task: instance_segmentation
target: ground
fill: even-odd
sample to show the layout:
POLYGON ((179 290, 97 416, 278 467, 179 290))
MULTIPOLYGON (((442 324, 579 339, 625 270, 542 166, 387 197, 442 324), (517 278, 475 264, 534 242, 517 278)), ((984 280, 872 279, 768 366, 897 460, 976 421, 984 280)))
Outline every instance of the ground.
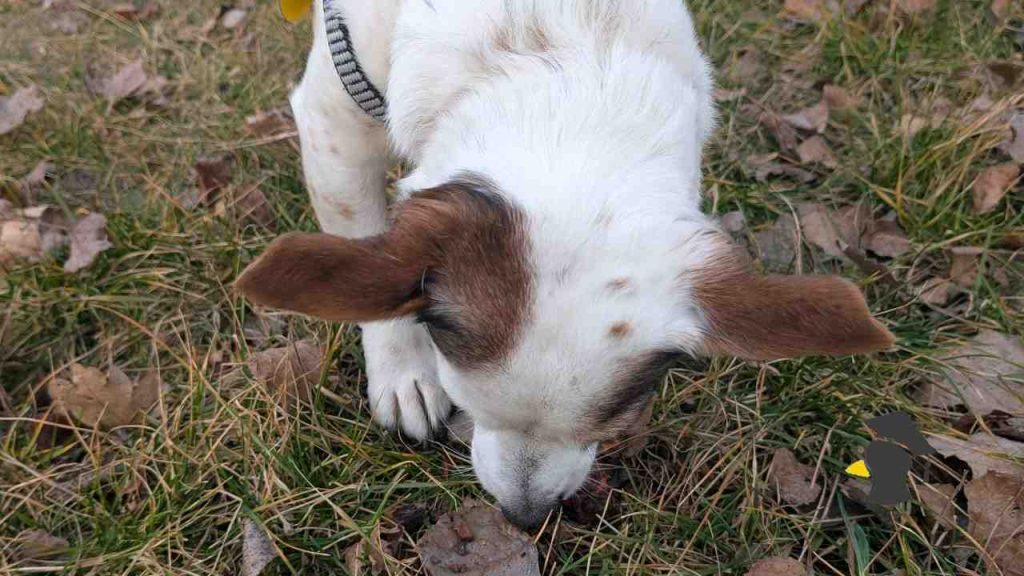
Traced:
MULTIPOLYGON (((0 291, 0 573, 151 574, 238 574, 244 525, 254 523, 273 537, 276 558, 264 573, 338 574, 352 567, 350 547, 365 537, 380 545, 380 522, 393 526, 396 505, 422 503, 434 510, 453 508, 465 497, 484 498, 463 451, 442 445, 415 446, 370 425, 357 329, 253 310, 231 291, 230 283, 277 233, 317 227, 302 182, 297 145, 288 127, 252 128, 246 117, 282 107, 303 63, 309 24, 289 25, 278 16, 274 2, 258 1, 241 23, 217 22, 219 3, 199 0, 159 0, 155 14, 123 11, 124 2, 0 0, 0 97, 38 84, 46 105, 0 139, 0 196, 18 208, 49 203, 70 217, 104 213, 111 247, 79 273, 64 272, 64 254, 8 266, 0 291), (156 367, 163 383, 158 407, 134 424, 104 431, 80 424, 58 427, 46 388, 74 362, 103 369, 116 364, 133 379, 156 367), (279 403, 243 366, 255 352, 309 337, 324 345, 328 359, 308 404, 279 403), (95 82, 140 57, 148 77, 164 76, 168 84, 105 98, 95 82), (18 563, 18 537, 31 528, 68 540, 69 551, 32 569, 18 563), (201 158, 227 158, 231 182, 201 198, 194 165, 201 158), (254 186, 267 198, 250 214, 233 202, 254 186), (22 179, 43 159, 52 164, 46 182, 25 185, 22 179)), ((979 0, 874 0, 848 15, 814 12, 827 3, 727 0, 691 0, 700 35, 719 72, 721 118, 706 164, 707 210, 719 214, 741 211, 746 221, 738 235, 768 267, 837 272, 862 286, 874 311, 899 339, 896 349, 869 358, 813 359, 757 364, 721 359, 673 370, 660 389, 648 443, 616 467, 616 486, 593 522, 556 518, 538 540, 544 574, 745 574, 759 558, 788 555, 819 574, 995 574, 964 530, 944 530, 913 501, 887 510, 869 510, 845 484, 845 466, 863 457, 870 436, 862 420, 894 409, 910 413, 927 433, 952 433, 963 410, 928 408, 915 398, 917 388, 934 376, 940 351, 984 328, 1017 337, 1024 329, 1019 258, 1024 194, 1019 186, 982 214, 971 196, 982 171, 1011 160, 996 148, 1007 136, 1008 115, 1023 105, 1021 5, 979 0), (877 219, 893 218, 910 242, 892 259, 857 251, 829 259, 810 230, 795 258, 781 258, 768 247, 781 219, 809 215, 808 201, 832 210, 863 203, 877 219), (856 102, 836 103, 822 135, 835 160, 791 146, 813 136, 770 118, 806 109, 821 100, 823 85, 840 86, 856 102), (767 474, 774 452, 783 447, 814 469, 821 496, 802 506, 785 505, 767 474), (949 300, 920 298, 918 287, 928 278, 949 278, 957 247, 977 248, 983 272, 957 283, 949 300)), ((410 543, 419 528, 403 525, 412 534, 391 537, 384 569, 393 574, 421 573, 410 543)), ((947 468, 914 464, 913 486, 937 478, 954 486, 971 474, 948 462, 947 468)))

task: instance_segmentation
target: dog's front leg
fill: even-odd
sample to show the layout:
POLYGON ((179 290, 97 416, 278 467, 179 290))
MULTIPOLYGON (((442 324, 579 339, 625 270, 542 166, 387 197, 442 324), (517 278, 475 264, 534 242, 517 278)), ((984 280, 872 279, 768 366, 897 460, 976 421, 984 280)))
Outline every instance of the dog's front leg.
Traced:
MULTIPOLYGON (((314 209, 324 232, 347 237, 363 237, 381 233, 386 227, 385 177, 389 160, 384 127, 360 110, 343 89, 331 62, 322 34, 317 34, 303 80, 291 96, 291 104, 300 136, 304 173, 314 209)), ((426 330, 408 318, 395 321, 368 323, 361 326, 367 367, 369 401, 375 421, 390 429, 399 428, 411 438, 425 439, 441 428, 450 410, 450 401, 439 385, 434 353, 426 330)), ((317 28, 323 27, 318 17, 317 28)))

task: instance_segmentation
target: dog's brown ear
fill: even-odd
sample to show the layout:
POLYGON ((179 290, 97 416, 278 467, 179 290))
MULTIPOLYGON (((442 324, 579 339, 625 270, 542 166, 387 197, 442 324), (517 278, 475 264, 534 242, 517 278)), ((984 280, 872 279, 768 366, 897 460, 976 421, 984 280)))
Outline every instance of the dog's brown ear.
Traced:
POLYGON ((508 265, 509 253, 499 249, 517 238, 518 222, 515 212, 481 181, 457 180, 416 194, 399 205, 387 232, 370 238, 350 239, 323 234, 289 234, 274 241, 264 254, 245 270, 234 286, 255 303, 336 321, 366 322, 410 315, 426 306, 428 299, 423 290, 429 272, 435 272, 434 277, 460 276, 462 291, 450 286, 450 292, 479 300, 492 300, 487 277, 500 276, 495 270, 508 265))
POLYGON ((730 355, 752 360, 769 360, 814 355, 830 355, 837 356, 868 353, 888 349, 896 341, 891 332, 872 316, 859 289, 850 282, 835 276, 801 276, 759 275, 752 270, 744 257, 731 249, 726 256, 718 259, 695 277, 693 289, 706 317, 708 329, 704 345, 707 353, 730 355))
POLYGON ((347 239, 325 234, 289 234, 275 240, 261 257, 249 266, 235 283, 236 288, 254 303, 335 321, 370 321, 399 317, 413 313, 424 304, 418 289, 422 275, 427 267, 422 250, 397 242, 397 235, 388 234, 364 239, 347 239))

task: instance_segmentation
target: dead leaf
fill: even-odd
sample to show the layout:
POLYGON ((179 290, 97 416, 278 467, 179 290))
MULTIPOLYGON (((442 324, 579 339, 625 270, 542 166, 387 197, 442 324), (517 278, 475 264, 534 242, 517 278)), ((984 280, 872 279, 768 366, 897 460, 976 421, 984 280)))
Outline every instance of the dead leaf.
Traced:
POLYGON ((242 26, 248 18, 249 14, 248 10, 240 8, 227 8, 220 17, 219 22, 220 27, 226 30, 233 30, 242 26))
POLYGON ((917 398, 926 405, 944 408, 966 405, 974 415, 983 416, 993 411, 998 410, 1014 415, 1024 415, 1024 346, 1018 337, 989 330, 983 330, 978 335, 943 355, 948 367, 942 370, 942 376, 932 380, 921 389, 917 398))
POLYGON ((915 136, 921 130, 930 125, 930 121, 927 118, 908 113, 902 116, 899 124, 898 131, 906 136, 911 137, 915 136))
POLYGON ((921 301, 927 304, 940 307, 946 305, 951 297, 954 286, 948 279, 932 277, 922 283, 918 290, 918 294, 921 301))
POLYGON ((1017 181, 1020 174, 1020 170, 1015 163, 1008 163, 987 168, 977 177, 972 186, 974 211, 979 214, 985 214, 995 209, 1010 189, 1017 181))
POLYGON ((787 16, 800 21, 819 23, 826 22, 831 19, 834 14, 838 13, 838 6, 836 0, 785 0, 783 10, 787 16))
POLYGON ((265 384, 269 392, 282 404, 295 399, 305 402, 311 401, 313 387, 319 384, 323 360, 322 349, 312 340, 304 340, 288 346, 261 351, 251 356, 248 365, 254 376, 265 384))
POLYGON ((156 371, 149 371, 135 382, 113 365, 106 374, 95 368, 72 364, 69 379, 53 378, 47 383, 47 391, 53 400, 55 409, 90 427, 112 428, 133 423, 140 415, 148 411, 159 400, 160 380, 156 371))
POLYGON ((118 70, 114 75, 99 82, 96 88, 99 94, 106 97, 109 101, 114 102, 133 96, 143 90, 149 79, 144 67, 142 59, 136 59, 118 70))
POLYGON ((954 247, 947 250, 950 256, 951 263, 949 275, 951 280, 957 285, 963 288, 972 288, 977 279, 979 271, 979 257, 984 253, 984 249, 973 247, 954 247))
POLYGON ((821 136, 814 136, 804 141, 798 148, 797 153, 802 164, 821 164, 834 170, 838 165, 829 146, 821 136))
POLYGON ((271 110, 273 111, 261 112, 248 116, 245 120, 245 124, 247 131, 257 136, 263 136, 294 131, 295 127, 294 121, 282 110, 271 110))
POLYGON ((1024 466, 1009 458, 1024 458, 1024 444, 989 434, 981 430, 965 439, 941 435, 928 436, 928 443, 944 456, 956 457, 969 465, 976 479, 991 471, 1019 476, 1024 474, 1024 466))
POLYGON ((99 254, 113 246, 108 240, 106 232, 106 218, 100 214, 92 213, 77 221, 72 227, 70 233, 71 248, 69 257, 64 266, 65 271, 69 273, 75 273, 91 265, 99 254))
POLYGON ((1024 483, 1020 476, 1012 476, 996 473, 989 473, 968 483, 965 489, 968 500, 969 518, 968 531, 987 553, 982 556, 993 573, 1000 573, 1006 576, 1024 576, 1024 483))
POLYGON ((784 557, 774 557, 761 560, 752 565, 746 576, 803 576, 807 574, 807 570, 805 566, 795 559, 784 557))
POLYGON ((250 518, 244 518, 243 524, 242 576, 259 576, 270 562, 277 557, 276 548, 266 531, 258 524, 250 518))
POLYGON ((895 7, 900 11, 909 15, 916 15, 931 11, 936 8, 936 0, 895 0, 895 7))
POLYGON ((497 510, 472 500, 465 500, 459 512, 446 514, 420 538, 417 546, 424 568, 432 576, 539 576, 540 570, 537 550, 532 539, 508 523, 497 510))
POLYGON ((823 133, 827 127, 829 119, 829 107, 826 101, 823 99, 813 106, 782 117, 784 121, 795 128, 809 132, 823 133))
POLYGON ((12 263, 18 260, 25 260, 31 262, 37 261, 43 255, 42 242, 37 223, 23 220, 0 221, 0 269, 8 267, 12 263))
POLYGON ((795 128, 774 113, 766 112, 760 116, 760 121, 770 132, 781 149, 786 152, 795 152, 799 145, 799 135, 795 128))
POLYGON ((226 156, 205 156, 197 159, 194 165, 194 170, 200 197, 199 202, 208 202, 212 200, 215 194, 230 183, 233 178, 233 172, 229 160, 226 156))
POLYGON ((30 195, 31 191, 45 183, 49 174, 53 170, 54 166, 46 160, 42 160, 37 163, 34 168, 19 181, 18 188, 24 198, 30 195))
POLYGON ((909 251, 912 244, 897 222, 889 220, 879 220, 872 223, 863 239, 864 247, 869 251, 879 256, 889 258, 895 258, 909 251))
POLYGON ((740 83, 747 81, 756 76, 758 72, 762 70, 761 53, 757 50, 745 48, 741 48, 733 54, 732 62, 726 67, 726 75, 735 82, 740 83))
POLYGON ((44 107, 45 102, 38 87, 34 85, 29 85, 18 90, 12 95, 8 97, 0 97, 0 135, 7 134, 24 123, 28 115, 38 112, 44 107))
POLYGON ((753 234, 758 253, 758 258, 766 268, 775 271, 784 271, 791 267, 796 258, 799 249, 798 242, 797 227, 795 219, 790 214, 783 214, 773 224, 766 228, 753 234))
POLYGON ((85 26, 89 21, 88 17, 79 10, 71 8, 66 8, 55 15, 47 19, 47 24, 50 29, 69 35, 76 34, 80 32, 83 26, 85 26))
POLYGON ((744 214, 739 211, 733 211, 720 216, 719 221, 722 229, 732 234, 738 234, 743 232, 746 227, 746 220, 744 214))
POLYGON ((826 85, 823 89, 823 98, 830 110, 843 110, 855 108, 859 105, 859 99, 853 96, 844 88, 833 85, 826 85))
POLYGON ((784 448, 780 448, 775 451, 769 474, 769 479, 782 503, 797 506, 809 505, 816 502, 821 492, 821 485, 814 483, 815 468, 800 464, 790 450, 784 448))
POLYGON ((844 244, 860 251, 862 239, 874 224, 871 218, 871 207, 864 203, 846 207, 839 210, 831 210, 818 203, 801 203, 797 208, 804 237, 807 241, 821 249, 828 255, 839 258, 844 257, 846 250, 844 244))
POLYGON ((144 21, 150 19, 159 11, 159 7, 155 2, 151 0, 142 5, 141 7, 132 2, 128 2, 117 5, 111 11, 119 17, 129 21, 144 21))
POLYGON ((276 217, 266 197, 257 185, 250 185, 236 192, 232 208, 237 218, 250 221, 266 228, 272 228, 276 221, 276 217))
POLYGON ((54 559, 60 557, 70 549, 70 543, 66 539, 54 536, 42 530, 25 530, 14 537, 15 557, 22 561, 54 559))
POLYGON ((1024 164, 1024 112, 1016 112, 1010 121, 1010 133, 1007 139, 998 146, 998 149, 1006 154, 1017 163, 1024 164))
POLYGON ((993 0, 990 9, 992 14, 997 20, 1002 21, 1006 19, 1009 15, 1010 7, 1010 0, 993 0))
POLYGON ((67 243, 66 226, 62 215, 58 210, 44 205, 13 212, 12 219, 0 221, 0 270, 19 260, 23 260, 32 263, 41 261, 46 255, 67 243))
POLYGON ((827 254, 837 258, 843 256, 838 229, 834 221, 834 214, 822 205, 814 203, 803 203, 797 206, 803 236, 807 241, 821 249, 827 254))
POLYGON ((956 487, 948 484, 920 484, 917 493, 924 510, 941 526, 948 529, 956 529, 957 525, 956 515, 957 511, 954 499, 956 492, 956 487))
POLYGON ((747 158, 746 162, 750 170, 752 170, 755 178, 758 182, 763 182, 767 181, 769 177, 782 175, 790 177, 800 182, 807 183, 816 179, 817 177, 814 173, 790 164, 777 161, 779 155, 775 153, 760 155, 753 155, 747 158))

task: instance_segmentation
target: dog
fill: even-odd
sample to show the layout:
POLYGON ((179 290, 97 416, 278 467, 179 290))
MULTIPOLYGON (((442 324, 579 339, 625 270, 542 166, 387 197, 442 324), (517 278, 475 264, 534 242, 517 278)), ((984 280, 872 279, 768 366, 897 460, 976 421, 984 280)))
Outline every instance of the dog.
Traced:
POLYGON ((471 450, 475 474, 513 523, 527 529, 539 526, 560 501, 581 488, 595 459, 597 445, 635 424, 670 366, 681 358, 725 355, 758 361, 813 355, 852 355, 884 350, 894 343, 893 335, 872 316, 858 287, 838 277, 760 275, 701 207, 701 151, 715 124, 712 71, 701 50, 690 14, 681 0, 340 0, 331 7, 344 20, 365 75, 387 97, 387 123, 374 120, 345 92, 332 60, 321 3, 316 0, 312 46, 304 76, 291 97, 308 188, 323 234, 288 234, 276 240, 241 276, 236 285, 252 302, 333 321, 361 323, 372 414, 377 423, 421 440, 442 429, 454 403, 469 414, 475 427, 471 450), (414 167, 397 185, 397 197, 389 209, 385 191, 386 169, 398 157, 414 167))

